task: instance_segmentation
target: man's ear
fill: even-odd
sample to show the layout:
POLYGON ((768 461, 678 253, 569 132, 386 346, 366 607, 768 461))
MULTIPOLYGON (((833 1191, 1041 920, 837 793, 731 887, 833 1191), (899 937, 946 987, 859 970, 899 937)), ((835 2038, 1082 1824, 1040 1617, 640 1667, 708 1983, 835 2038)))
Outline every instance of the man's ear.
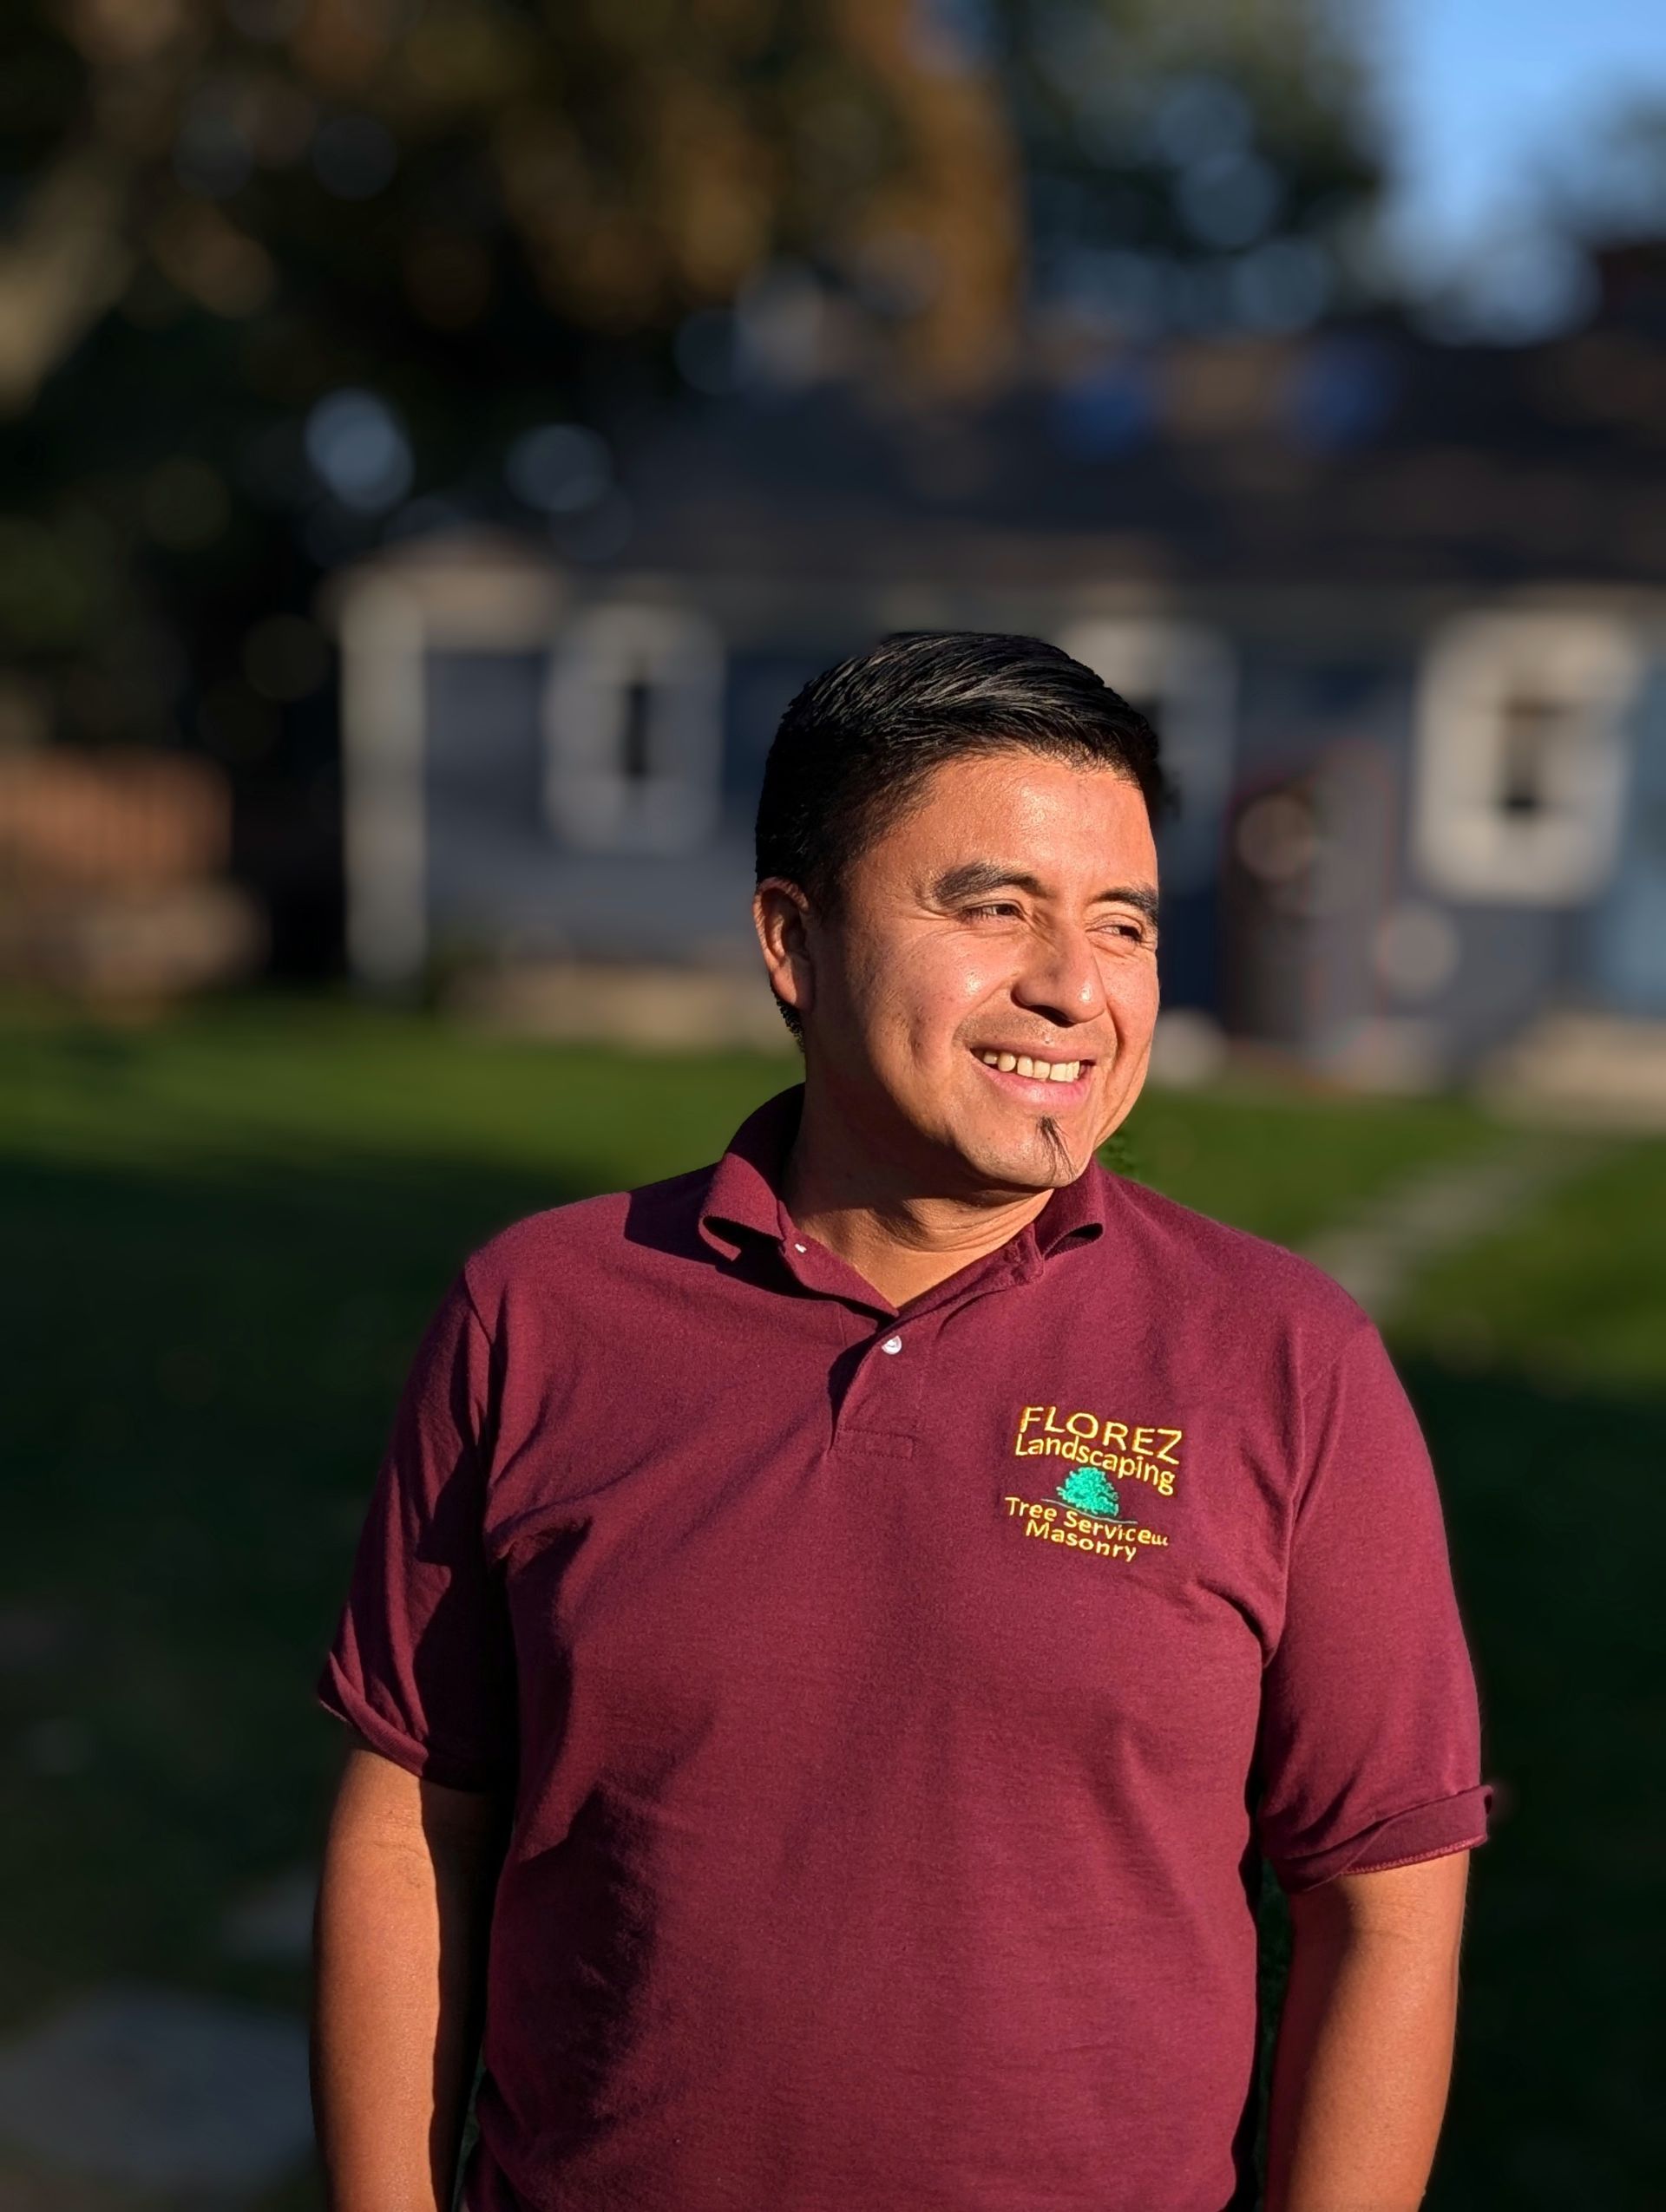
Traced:
POLYGON ((812 1005, 814 992, 813 966, 809 948, 808 925, 810 905, 800 887, 783 878, 767 878, 758 884, 753 900, 753 919, 771 988, 777 1000, 802 1020, 812 1005))

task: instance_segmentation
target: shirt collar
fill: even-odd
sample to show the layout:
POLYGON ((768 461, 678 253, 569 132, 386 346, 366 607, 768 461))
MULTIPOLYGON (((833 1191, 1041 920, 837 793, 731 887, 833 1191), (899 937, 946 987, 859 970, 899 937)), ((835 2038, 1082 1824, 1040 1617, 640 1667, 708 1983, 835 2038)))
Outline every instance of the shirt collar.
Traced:
MULTIPOLYGON (((782 1195, 786 1160, 797 1131, 804 1087, 798 1083, 771 1098, 747 1117, 712 1171, 699 1216, 699 1233, 707 1243, 732 1259, 740 1250, 735 1230, 784 1243, 791 1227, 782 1195)), ((1076 1181, 1055 1190, 1040 1214, 1014 1240, 1026 1257, 1033 1251, 1036 1266, 1062 1247, 1096 1240, 1106 1229, 1110 1175, 1095 1160, 1076 1181)))
POLYGON ((798 1083, 769 1099, 747 1117, 712 1171, 699 1216, 699 1232, 707 1243, 732 1258, 740 1248, 733 1231, 751 1232, 778 1241, 786 1236, 786 1219, 781 1194, 786 1160, 797 1134, 804 1088, 798 1083))
POLYGON ((1111 1177, 1095 1157, 1074 1182, 1058 1188, 1031 1226, 1039 1251, 1044 1259, 1066 1246, 1091 1241, 1103 1234, 1107 1227, 1111 1177))

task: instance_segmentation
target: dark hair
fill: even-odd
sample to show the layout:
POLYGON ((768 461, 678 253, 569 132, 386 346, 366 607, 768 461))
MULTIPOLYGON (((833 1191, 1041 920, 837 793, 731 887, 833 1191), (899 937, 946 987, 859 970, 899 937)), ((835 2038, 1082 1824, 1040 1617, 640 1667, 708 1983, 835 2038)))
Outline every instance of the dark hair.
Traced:
MULTIPOLYGON (((767 756, 756 822, 757 879, 784 877, 823 906, 836 906, 849 863, 902 815, 935 768, 954 757, 1020 749, 1053 756, 1083 767, 1108 767, 1140 789, 1154 826, 1172 799, 1151 723, 1090 669, 1046 640, 1025 635, 964 632, 899 632, 811 679, 785 709, 767 756)), ((790 1030, 800 1033, 793 1010, 782 1006, 790 1030)))

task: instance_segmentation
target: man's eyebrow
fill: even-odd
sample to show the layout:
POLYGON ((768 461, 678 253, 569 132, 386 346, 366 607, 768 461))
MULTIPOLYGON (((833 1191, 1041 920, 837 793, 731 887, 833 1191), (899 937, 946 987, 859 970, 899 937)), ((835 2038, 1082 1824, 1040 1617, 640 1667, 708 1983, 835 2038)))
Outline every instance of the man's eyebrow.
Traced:
POLYGON ((1154 926, 1158 922, 1159 906, 1158 893, 1154 887, 1139 885, 1116 887, 1100 893, 1093 903, 1118 902, 1131 905, 1144 914, 1154 926))
MULTIPOLYGON (((993 862, 969 862, 945 872, 931 887, 932 902, 946 906, 1003 888, 1017 888, 1039 898, 1046 895, 1045 887, 1039 880, 1023 870, 993 862)), ((1140 885, 1111 887, 1096 895, 1091 904, 1118 902, 1132 906, 1155 925, 1158 917, 1158 894, 1154 886, 1140 885)))
POLYGON ((1015 887, 1037 896, 1044 895, 1040 880, 1024 872, 996 862, 967 862, 945 873, 931 886, 931 896, 937 904, 955 904, 961 900, 1004 887, 1015 887))

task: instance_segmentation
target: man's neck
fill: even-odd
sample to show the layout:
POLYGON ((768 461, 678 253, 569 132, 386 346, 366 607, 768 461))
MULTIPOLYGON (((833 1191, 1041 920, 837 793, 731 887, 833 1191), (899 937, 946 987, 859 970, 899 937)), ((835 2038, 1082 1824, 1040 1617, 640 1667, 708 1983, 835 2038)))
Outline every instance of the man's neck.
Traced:
POLYGON ((905 1172, 893 1171, 877 1149, 867 1147, 837 1126, 829 1127, 807 1096, 798 1134, 786 1163, 784 1194, 788 1212, 798 1229, 841 1258, 894 1306, 900 1307, 1007 1242, 1040 1214, 1052 1194, 1050 1190, 980 1195, 922 1194, 908 1188, 905 1172))

